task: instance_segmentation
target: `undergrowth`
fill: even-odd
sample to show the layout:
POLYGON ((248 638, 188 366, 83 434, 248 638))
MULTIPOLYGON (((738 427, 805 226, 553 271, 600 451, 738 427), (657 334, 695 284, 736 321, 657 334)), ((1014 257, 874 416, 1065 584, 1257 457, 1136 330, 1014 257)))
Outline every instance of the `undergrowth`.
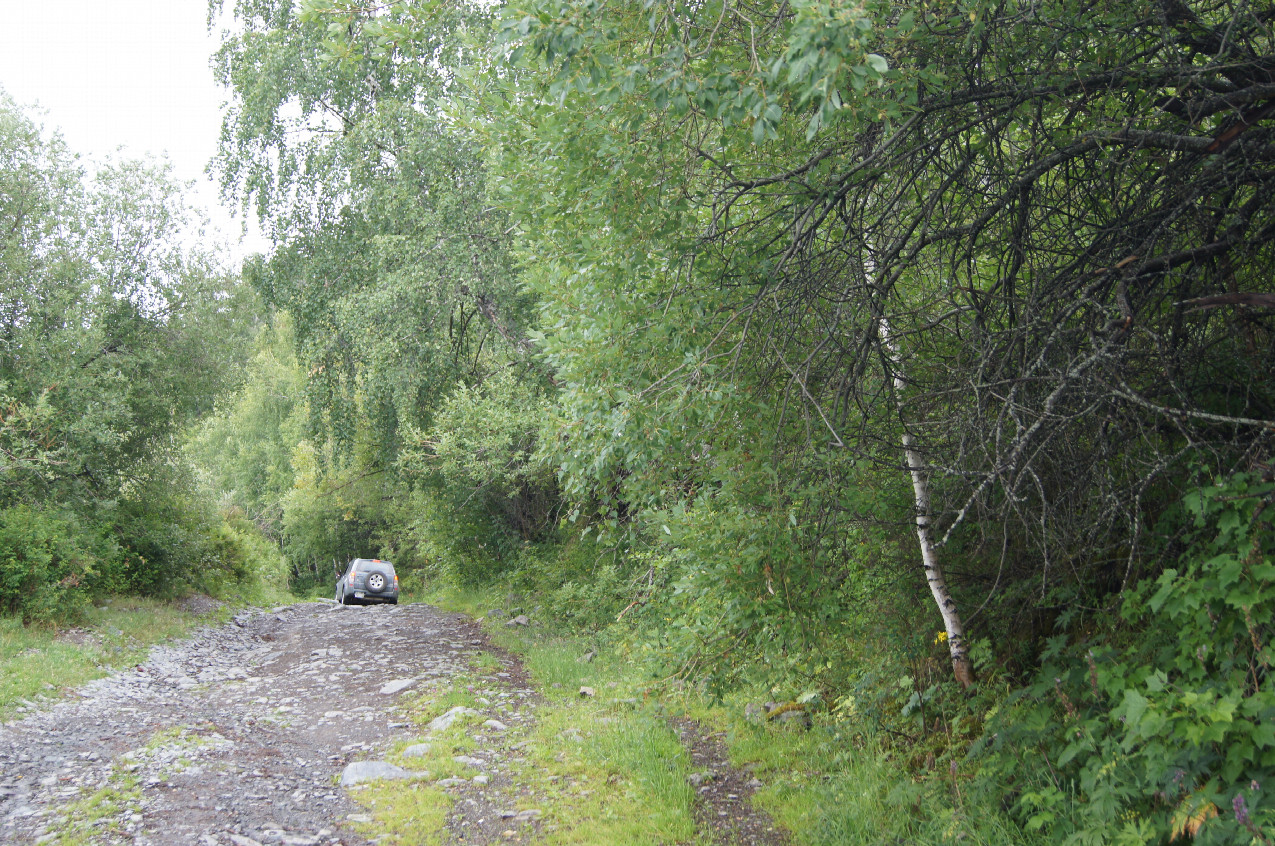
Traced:
POLYGON ((107 598, 84 611, 82 627, 71 629, 26 626, 15 616, 0 617, 0 719, 8 719, 45 701, 56 698, 91 679, 103 676, 115 668, 143 660, 152 645, 181 636, 195 626, 225 621, 231 614, 231 605, 202 616, 185 610, 172 603, 132 596, 107 598))

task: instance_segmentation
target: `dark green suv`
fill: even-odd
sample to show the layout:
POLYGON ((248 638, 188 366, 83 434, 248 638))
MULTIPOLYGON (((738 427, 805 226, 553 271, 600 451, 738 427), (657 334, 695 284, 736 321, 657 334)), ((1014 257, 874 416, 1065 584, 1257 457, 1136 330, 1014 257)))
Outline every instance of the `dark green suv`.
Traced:
POLYGON ((360 558, 350 561, 344 573, 340 578, 336 586, 335 600, 341 605, 381 603, 397 604, 399 591, 398 578, 391 562, 375 559, 367 559, 360 558))

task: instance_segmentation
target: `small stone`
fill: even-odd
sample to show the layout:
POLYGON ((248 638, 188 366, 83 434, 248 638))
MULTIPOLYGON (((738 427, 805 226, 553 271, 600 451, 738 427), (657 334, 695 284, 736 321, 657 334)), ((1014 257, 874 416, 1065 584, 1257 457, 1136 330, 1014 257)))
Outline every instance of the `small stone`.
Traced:
POLYGON ((583 698, 593 697, 597 694, 593 687, 585 686, 581 686, 578 691, 578 695, 583 698))
POLYGON ((404 748, 401 753, 405 757, 423 757, 428 755, 432 748, 432 744, 428 743, 418 743, 404 748))
POLYGON ((484 786, 488 784, 489 780, 488 776, 484 774, 481 774, 473 777, 472 782, 473 783, 480 786, 484 786))
POLYGON ((515 821, 519 822, 530 821, 538 819, 542 816, 542 811, 538 809, 526 809, 517 812, 513 818, 515 821))
POLYGON ((341 775, 340 782, 341 786, 348 786, 368 781, 383 779, 408 779, 418 774, 384 761, 355 761, 346 766, 341 775))
POLYGON ((759 723, 763 721, 766 713, 764 707, 759 703, 748 703, 744 709, 744 716, 747 721, 755 723, 759 723))
POLYGON ((234 846, 264 846, 261 842, 250 837, 236 834, 226 834, 228 838, 234 846))
POLYGON ((578 658, 578 662, 587 664, 592 662, 596 656, 596 651, 590 650, 578 658))
POLYGON ((480 759, 464 755, 453 756, 453 761, 468 766, 480 769, 484 769, 486 766, 485 762, 480 759))
POLYGON ((490 719, 483 722, 483 726, 496 731, 505 731, 509 727, 504 723, 495 719, 490 719))
POLYGON ((530 626, 530 619, 525 615, 519 614, 506 622, 506 626, 530 626))
POLYGON ((467 779, 455 777, 447 777, 436 782, 436 785, 443 788, 463 785, 468 783, 467 779))
POLYGON ((686 779, 689 784, 694 787, 700 787, 716 778, 716 773, 710 770, 688 774, 686 779))
POLYGON ((380 693, 384 695, 391 695, 396 694, 413 686, 417 683, 417 679, 397 679, 385 683, 380 689, 380 693))
POLYGON ((457 706, 431 721, 427 728, 429 732, 434 732, 446 730, 462 716, 476 716, 479 712, 471 708, 464 706, 457 706))
POLYGON ((369 823, 373 822, 373 818, 371 815, 360 813, 346 815, 346 819, 351 822, 360 823, 369 823))
POLYGON ((744 784, 745 786, 751 789, 755 790, 759 789, 764 786, 762 781, 754 777, 744 784))

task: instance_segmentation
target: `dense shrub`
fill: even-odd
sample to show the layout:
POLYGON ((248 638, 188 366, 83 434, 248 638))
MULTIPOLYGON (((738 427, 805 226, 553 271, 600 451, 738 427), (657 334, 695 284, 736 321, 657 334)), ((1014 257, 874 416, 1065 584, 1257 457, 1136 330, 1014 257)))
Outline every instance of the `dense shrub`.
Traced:
POLYGON ((1137 586, 1122 602, 1123 646, 1112 646, 1104 633, 1072 643, 1063 635, 1051 640, 1035 683, 1013 695, 989 721, 985 740, 975 748, 983 753, 982 788, 998 796, 1007 785, 1024 826, 1048 833, 1058 844, 1163 843, 1190 835, 1200 844, 1270 842, 1261 834, 1275 825, 1275 687, 1271 674, 1275 608, 1275 485, 1241 474, 1190 493, 1171 517, 1187 544, 1173 567, 1137 586))
POLYGON ((74 620, 87 604, 90 587, 95 575, 95 554, 75 517, 53 510, 19 505, 0 511, 0 608, 4 613, 20 615, 24 623, 50 623, 74 620))
POLYGON ((203 591, 215 595, 227 595, 233 592, 246 599, 259 600, 269 597, 280 597, 289 591, 289 568, 278 547, 264 536, 241 510, 232 509, 222 514, 220 522, 212 533, 207 552, 208 565, 192 578, 193 585, 203 591))

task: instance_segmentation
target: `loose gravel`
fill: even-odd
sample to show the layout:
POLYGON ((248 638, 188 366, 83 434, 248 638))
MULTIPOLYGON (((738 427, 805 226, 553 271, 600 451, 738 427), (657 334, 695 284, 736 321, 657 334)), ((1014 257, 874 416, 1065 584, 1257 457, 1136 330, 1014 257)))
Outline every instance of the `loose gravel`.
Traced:
POLYGON ((306 603, 268 611, 242 611, 228 625, 206 628, 183 642, 154 648, 145 663, 88 684, 73 698, 0 728, 0 843, 51 843, 78 825, 94 843, 220 846, 358 844, 370 843, 347 825, 362 812, 336 781, 348 762, 380 755, 394 740, 415 737, 396 704, 396 697, 416 684, 466 671, 469 657, 485 642, 474 621, 424 605, 347 607, 326 603, 306 603), (110 805, 92 801, 106 795, 110 805))

